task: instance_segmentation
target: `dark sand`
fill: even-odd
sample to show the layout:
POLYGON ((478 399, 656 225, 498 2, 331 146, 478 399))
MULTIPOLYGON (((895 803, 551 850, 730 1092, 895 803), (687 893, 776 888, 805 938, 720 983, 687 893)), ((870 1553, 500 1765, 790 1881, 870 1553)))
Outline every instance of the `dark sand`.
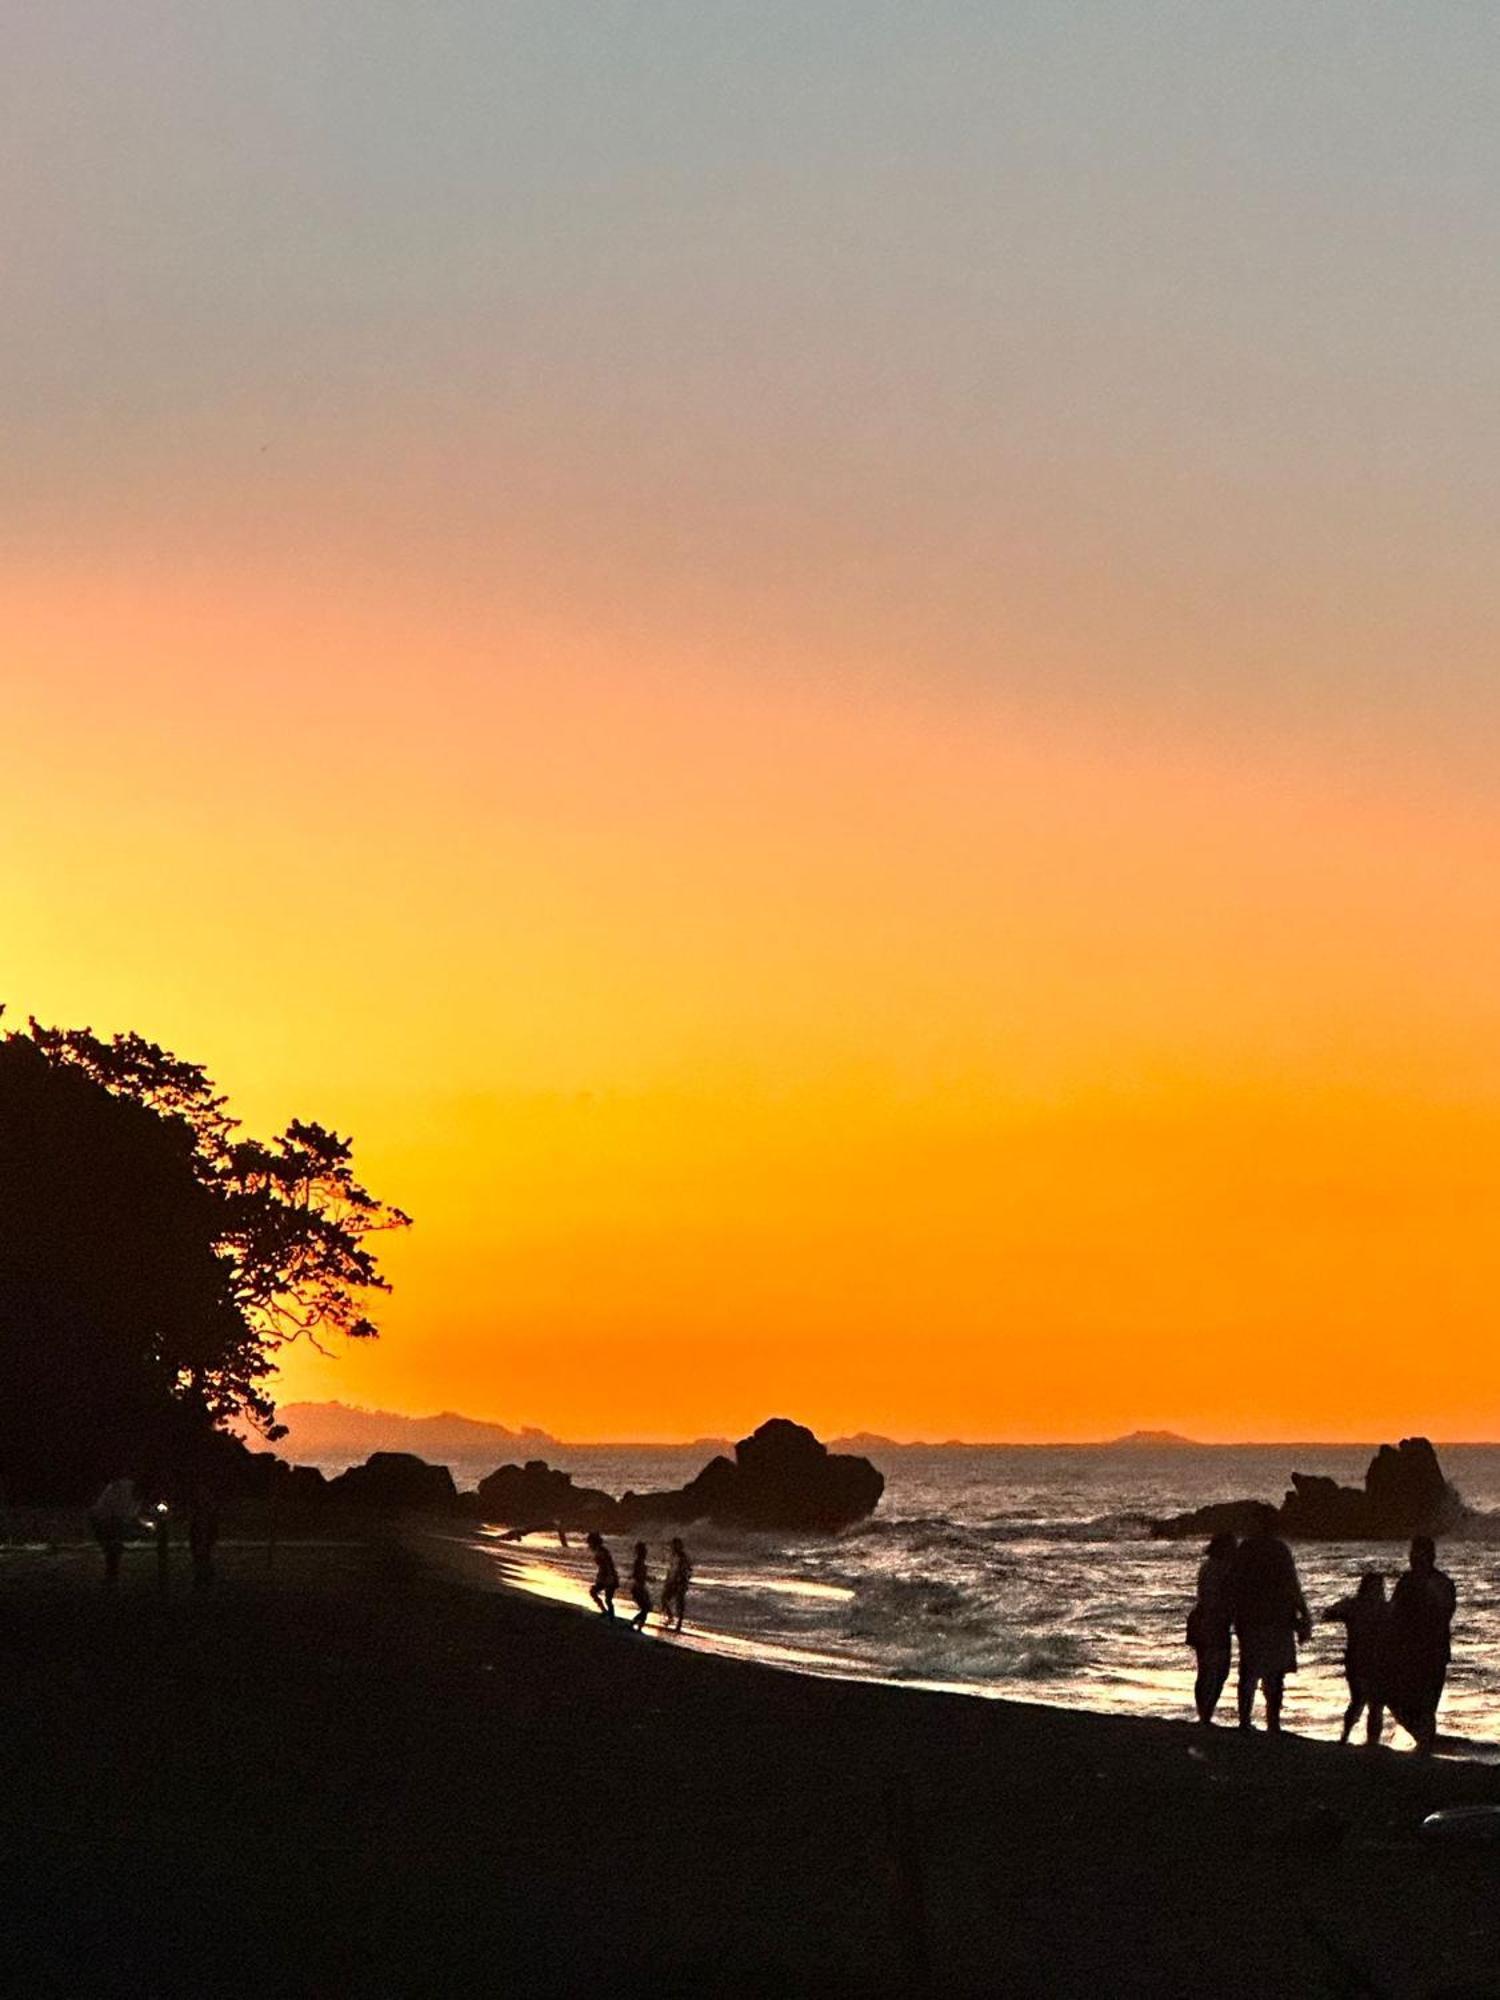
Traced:
POLYGON ((676 1994, 1273 1995, 1500 1991, 1500 1853, 1436 1851, 1415 1830, 1436 1804, 1500 1799, 1500 1771, 1315 1745, 811 1679, 688 1653, 562 1608, 474 1588, 389 1541, 342 1548, 283 1547, 272 1575, 258 1553, 229 1551, 211 1595, 156 1603, 149 1552, 132 1553, 121 1598, 109 1601, 81 1557, 0 1556, 0 1991, 8 1995, 503 1995, 676 1994), (930 1977, 919 1983, 911 1876, 893 1865, 887 1797, 908 1795, 925 1876, 930 1977), (1378 1984, 1346 1983, 1362 1963, 1378 1984))

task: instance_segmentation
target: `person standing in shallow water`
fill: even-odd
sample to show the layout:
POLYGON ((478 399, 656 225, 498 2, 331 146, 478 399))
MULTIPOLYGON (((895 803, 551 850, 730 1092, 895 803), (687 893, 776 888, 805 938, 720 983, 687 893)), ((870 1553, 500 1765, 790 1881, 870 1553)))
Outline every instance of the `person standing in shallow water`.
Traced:
POLYGON ((649 1586, 647 1544, 639 1540, 635 1545, 631 1576, 631 1591, 632 1599, 637 1608, 636 1615, 631 1622, 631 1630, 638 1632, 644 1629, 647 1618, 653 1607, 649 1586))
POLYGON ((1187 1642, 1198 1658, 1194 1694, 1199 1721, 1210 1726, 1230 1668, 1233 1614, 1231 1584, 1236 1544, 1233 1534, 1218 1533, 1209 1541, 1198 1573, 1196 1598, 1187 1622, 1187 1642))
POLYGON ((661 1604, 664 1625, 679 1633, 682 1629, 687 1593, 692 1577, 691 1563, 681 1539, 675 1537, 671 1540, 669 1561, 663 1587, 661 1604))
POLYGON ((1414 1737, 1420 1754, 1431 1754, 1436 1742, 1437 1714, 1451 1657, 1451 1627, 1456 1607, 1456 1590, 1451 1577, 1437 1568, 1435 1546, 1431 1536, 1416 1536, 1410 1546, 1409 1567, 1396 1581, 1390 1607, 1387 1680, 1389 1704, 1397 1720, 1414 1737))
POLYGON ((1235 1556, 1230 1581, 1233 1629, 1239 1645, 1238 1723, 1241 1730, 1250 1731, 1257 1689, 1263 1690, 1268 1733, 1280 1733, 1285 1677, 1297 1667, 1297 1641, 1310 1637, 1312 1621, 1305 1602, 1291 1549, 1277 1532, 1276 1509, 1263 1504, 1254 1532, 1241 1542, 1235 1556))
POLYGON ((1344 1666, 1349 1696, 1339 1741, 1347 1742, 1363 1711, 1368 1711, 1366 1739, 1371 1746, 1379 1744, 1384 1720, 1383 1687, 1387 1663, 1389 1608, 1385 1594, 1384 1577, 1377 1571, 1365 1571, 1354 1594, 1331 1607, 1326 1616, 1329 1621, 1341 1623, 1346 1627, 1344 1666))
POLYGON ((598 1531, 591 1531, 587 1536, 587 1545, 596 1559, 596 1577, 589 1594, 602 1614, 611 1619, 615 1617, 614 1600, 619 1582, 618 1571, 612 1555, 598 1531))

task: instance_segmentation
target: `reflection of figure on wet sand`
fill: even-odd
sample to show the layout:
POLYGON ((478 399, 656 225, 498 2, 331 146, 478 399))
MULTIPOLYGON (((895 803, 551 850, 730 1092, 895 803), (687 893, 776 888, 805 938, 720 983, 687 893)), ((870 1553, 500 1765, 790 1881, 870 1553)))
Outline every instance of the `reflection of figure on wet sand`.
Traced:
POLYGON ((139 1523, 141 1504, 132 1478, 118 1478, 107 1484, 89 1509, 90 1528, 103 1553, 106 1585, 113 1587, 117 1583, 127 1533, 139 1523))
POLYGON ((1368 1710, 1366 1741, 1373 1746, 1379 1744, 1383 1723, 1383 1686, 1386 1663, 1389 1612, 1382 1575, 1376 1571, 1365 1571, 1354 1594, 1331 1607, 1326 1616, 1329 1621, 1343 1624, 1346 1629, 1344 1668, 1350 1695, 1339 1740, 1347 1742, 1362 1712, 1368 1710))
POLYGON ((1397 1580, 1390 1604, 1387 1676, 1387 1701, 1398 1722, 1415 1738, 1419 1751, 1428 1755, 1436 1744, 1436 1719, 1451 1655, 1451 1626, 1456 1606, 1456 1590, 1451 1578, 1436 1567, 1435 1546, 1430 1536, 1418 1536, 1411 1542, 1409 1567, 1397 1580))
POLYGON ((631 1629, 638 1632, 644 1628, 647 1618, 654 1606, 649 1589, 647 1544, 639 1540, 635 1545, 631 1576, 631 1591, 632 1599, 637 1608, 635 1617, 631 1622, 631 1629))
POLYGON ((614 1618, 614 1600, 619 1581, 618 1573, 612 1554, 597 1531, 590 1531, 586 1538, 587 1545, 594 1555, 596 1563, 596 1577, 589 1594, 601 1612, 608 1618, 614 1618))
POLYGON ((663 1587, 661 1606, 664 1624, 679 1633, 682 1629, 687 1594, 692 1578, 691 1563, 681 1539, 674 1537, 670 1545, 671 1552, 663 1587))
POLYGON ((1291 1548, 1278 1534, 1276 1509, 1263 1505, 1256 1529, 1238 1546, 1231 1578, 1233 1626, 1239 1644, 1238 1719, 1240 1729, 1250 1731, 1257 1687, 1264 1691, 1267 1728, 1272 1734, 1280 1731, 1285 1676, 1297 1668, 1297 1640, 1309 1638, 1312 1622, 1303 1596, 1291 1548))
POLYGON ((1196 1598, 1187 1622, 1187 1642, 1198 1658, 1194 1694, 1199 1721, 1210 1725, 1230 1669, 1233 1611, 1231 1585, 1236 1544, 1233 1534, 1218 1533, 1210 1540, 1198 1573, 1196 1598))

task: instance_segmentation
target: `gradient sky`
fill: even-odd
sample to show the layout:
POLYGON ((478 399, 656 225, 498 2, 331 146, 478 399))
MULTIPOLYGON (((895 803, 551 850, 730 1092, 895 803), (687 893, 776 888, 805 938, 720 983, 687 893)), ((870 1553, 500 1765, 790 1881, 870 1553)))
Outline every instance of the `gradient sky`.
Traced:
POLYGON ((210 1066, 253 1128, 313 1115, 352 1131, 372 1185, 413 1212, 380 1342, 334 1363, 292 1353, 283 1391, 419 1411, 445 1406, 593 1438, 735 1432, 773 1412, 907 1436, 1082 1438, 1153 1424, 1214 1436, 1494 1436, 1500 1428, 1500 676, 1500 13, 1477 5, 807 0, 343 4, 32 0, 0 23, 3 469, 0 491, 0 993, 15 1015, 147 1032, 210 1066))

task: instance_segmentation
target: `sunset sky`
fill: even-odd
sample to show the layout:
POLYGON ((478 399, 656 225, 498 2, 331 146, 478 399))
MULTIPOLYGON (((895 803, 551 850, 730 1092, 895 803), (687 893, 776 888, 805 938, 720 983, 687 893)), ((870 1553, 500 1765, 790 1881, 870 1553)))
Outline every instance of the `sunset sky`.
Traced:
POLYGON ((208 1065, 253 1130, 312 1115, 352 1133, 369 1184, 413 1213, 379 1343, 332 1361, 289 1353, 281 1392, 421 1412, 447 1407, 589 1439, 734 1433, 773 1413, 906 1437, 1083 1438, 1160 1424, 1207 1437, 1500 1436, 1500 11, 1464 4, 1057 0, 432 0, 50 1, 10 9, 0 30, 5 476, 0 491, 0 993, 11 1019, 138 1029, 208 1065))

